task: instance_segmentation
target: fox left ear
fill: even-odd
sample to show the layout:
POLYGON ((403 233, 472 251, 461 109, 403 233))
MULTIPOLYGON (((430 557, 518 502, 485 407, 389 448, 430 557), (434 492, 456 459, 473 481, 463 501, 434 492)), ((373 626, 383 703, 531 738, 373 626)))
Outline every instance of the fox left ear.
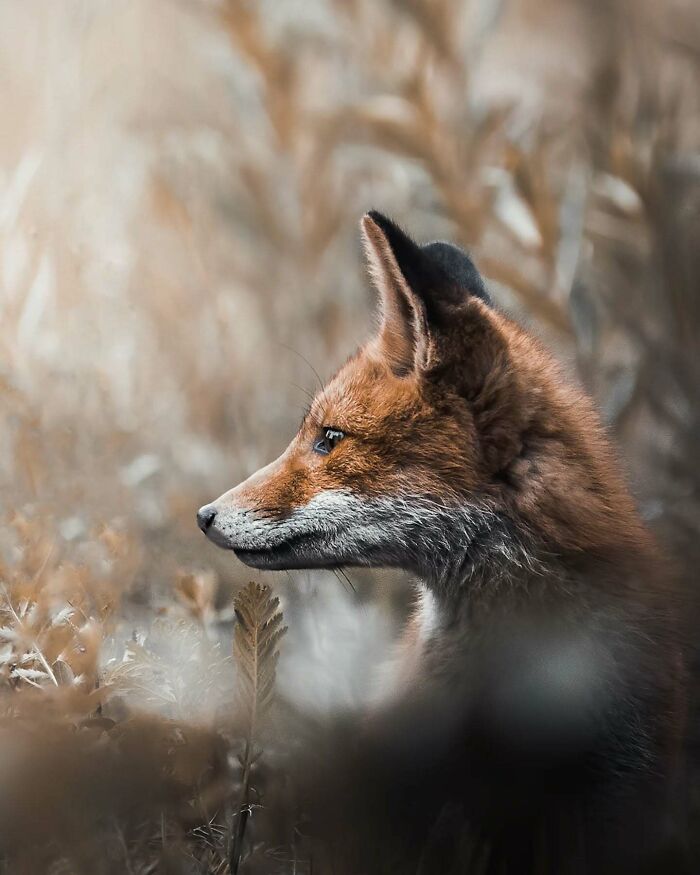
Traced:
POLYGON ((491 470, 498 471, 517 453, 522 429, 522 407, 517 402, 519 387, 511 366, 507 339, 492 317, 489 297, 478 271, 467 254, 452 244, 440 242, 418 245, 394 223, 379 213, 372 211, 363 217, 362 228, 371 274, 381 297, 382 324, 375 342, 398 376, 421 372, 431 380, 446 384, 470 403, 479 435, 484 460, 491 470))
POLYGON ((426 309, 421 297, 413 292, 411 284, 422 271, 422 262, 420 248, 393 223, 377 212, 370 212, 364 216, 361 223, 364 246, 371 278, 380 296, 381 323, 377 340, 383 355, 397 376, 404 376, 413 371, 418 360, 425 357, 428 334, 426 309))
POLYGON ((384 354, 397 374, 404 375, 419 367, 427 367, 433 358, 435 337, 448 322, 454 307, 465 303, 470 294, 487 299, 481 278, 466 254, 450 244, 437 242, 421 246, 411 239, 399 226, 377 211, 371 211, 362 218, 363 238, 371 275, 381 299, 382 322, 378 339, 384 354))

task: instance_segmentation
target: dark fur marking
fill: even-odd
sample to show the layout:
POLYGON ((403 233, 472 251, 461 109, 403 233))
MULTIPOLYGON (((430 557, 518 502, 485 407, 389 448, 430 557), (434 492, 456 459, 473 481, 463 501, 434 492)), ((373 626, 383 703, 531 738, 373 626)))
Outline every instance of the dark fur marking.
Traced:
POLYGON ((441 241, 435 241, 422 246, 422 251, 428 255, 456 285, 492 306, 492 300, 475 265, 468 254, 463 250, 455 245, 441 241))

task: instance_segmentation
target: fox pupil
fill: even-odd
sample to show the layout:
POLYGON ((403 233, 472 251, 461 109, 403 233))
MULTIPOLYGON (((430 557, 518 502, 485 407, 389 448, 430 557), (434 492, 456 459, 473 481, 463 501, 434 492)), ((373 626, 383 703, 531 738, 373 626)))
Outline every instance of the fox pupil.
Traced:
POLYGON ((326 426, 323 430, 323 435, 314 444, 314 451, 320 454, 325 455, 329 454, 336 444, 346 436, 343 431, 326 426))

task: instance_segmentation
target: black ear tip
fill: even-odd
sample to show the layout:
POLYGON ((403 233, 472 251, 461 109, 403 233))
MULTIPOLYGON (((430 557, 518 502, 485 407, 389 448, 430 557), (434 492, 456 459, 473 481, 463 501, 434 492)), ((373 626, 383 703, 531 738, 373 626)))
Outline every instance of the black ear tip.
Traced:
POLYGON ((420 249, 414 241, 398 224, 380 212, 375 210, 370 210, 366 215, 373 223, 377 225, 384 235, 392 248, 396 255, 398 250, 420 249))
POLYGON ((369 219, 377 225, 380 229, 386 233, 390 233, 394 231, 399 230, 397 225, 390 219, 382 213, 376 210, 369 210, 366 215, 369 219))

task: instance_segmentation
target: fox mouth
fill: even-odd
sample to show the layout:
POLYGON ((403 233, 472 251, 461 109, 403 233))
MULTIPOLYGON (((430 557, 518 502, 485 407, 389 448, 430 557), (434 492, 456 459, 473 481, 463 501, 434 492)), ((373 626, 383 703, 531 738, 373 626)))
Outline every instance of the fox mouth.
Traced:
POLYGON ((272 547, 257 549, 239 548, 235 547, 231 548, 238 559, 246 565, 259 570, 274 570, 327 569, 337 567, 338 563, 313 550, 302 550, 295 540, 294 544, 288 542, 272 547))
POLYGON ((294 555, 291 548, 283 546, 255 550, 234 548, 233 552, 239 560, 249 567, 261 570, 288 570, 312 567, 311 556, 303 560, 294 555))
POLYGON ((338 563, 336 559, 326 554, 323 549, 321 536, 316 533, 299 533, 276 544, 257 547, 239 546, 234 543, 218 541, 218 545, 233 552, 236 557, 247 566, 260 570, 272 570, 327 569, 337 567, 338 563))

